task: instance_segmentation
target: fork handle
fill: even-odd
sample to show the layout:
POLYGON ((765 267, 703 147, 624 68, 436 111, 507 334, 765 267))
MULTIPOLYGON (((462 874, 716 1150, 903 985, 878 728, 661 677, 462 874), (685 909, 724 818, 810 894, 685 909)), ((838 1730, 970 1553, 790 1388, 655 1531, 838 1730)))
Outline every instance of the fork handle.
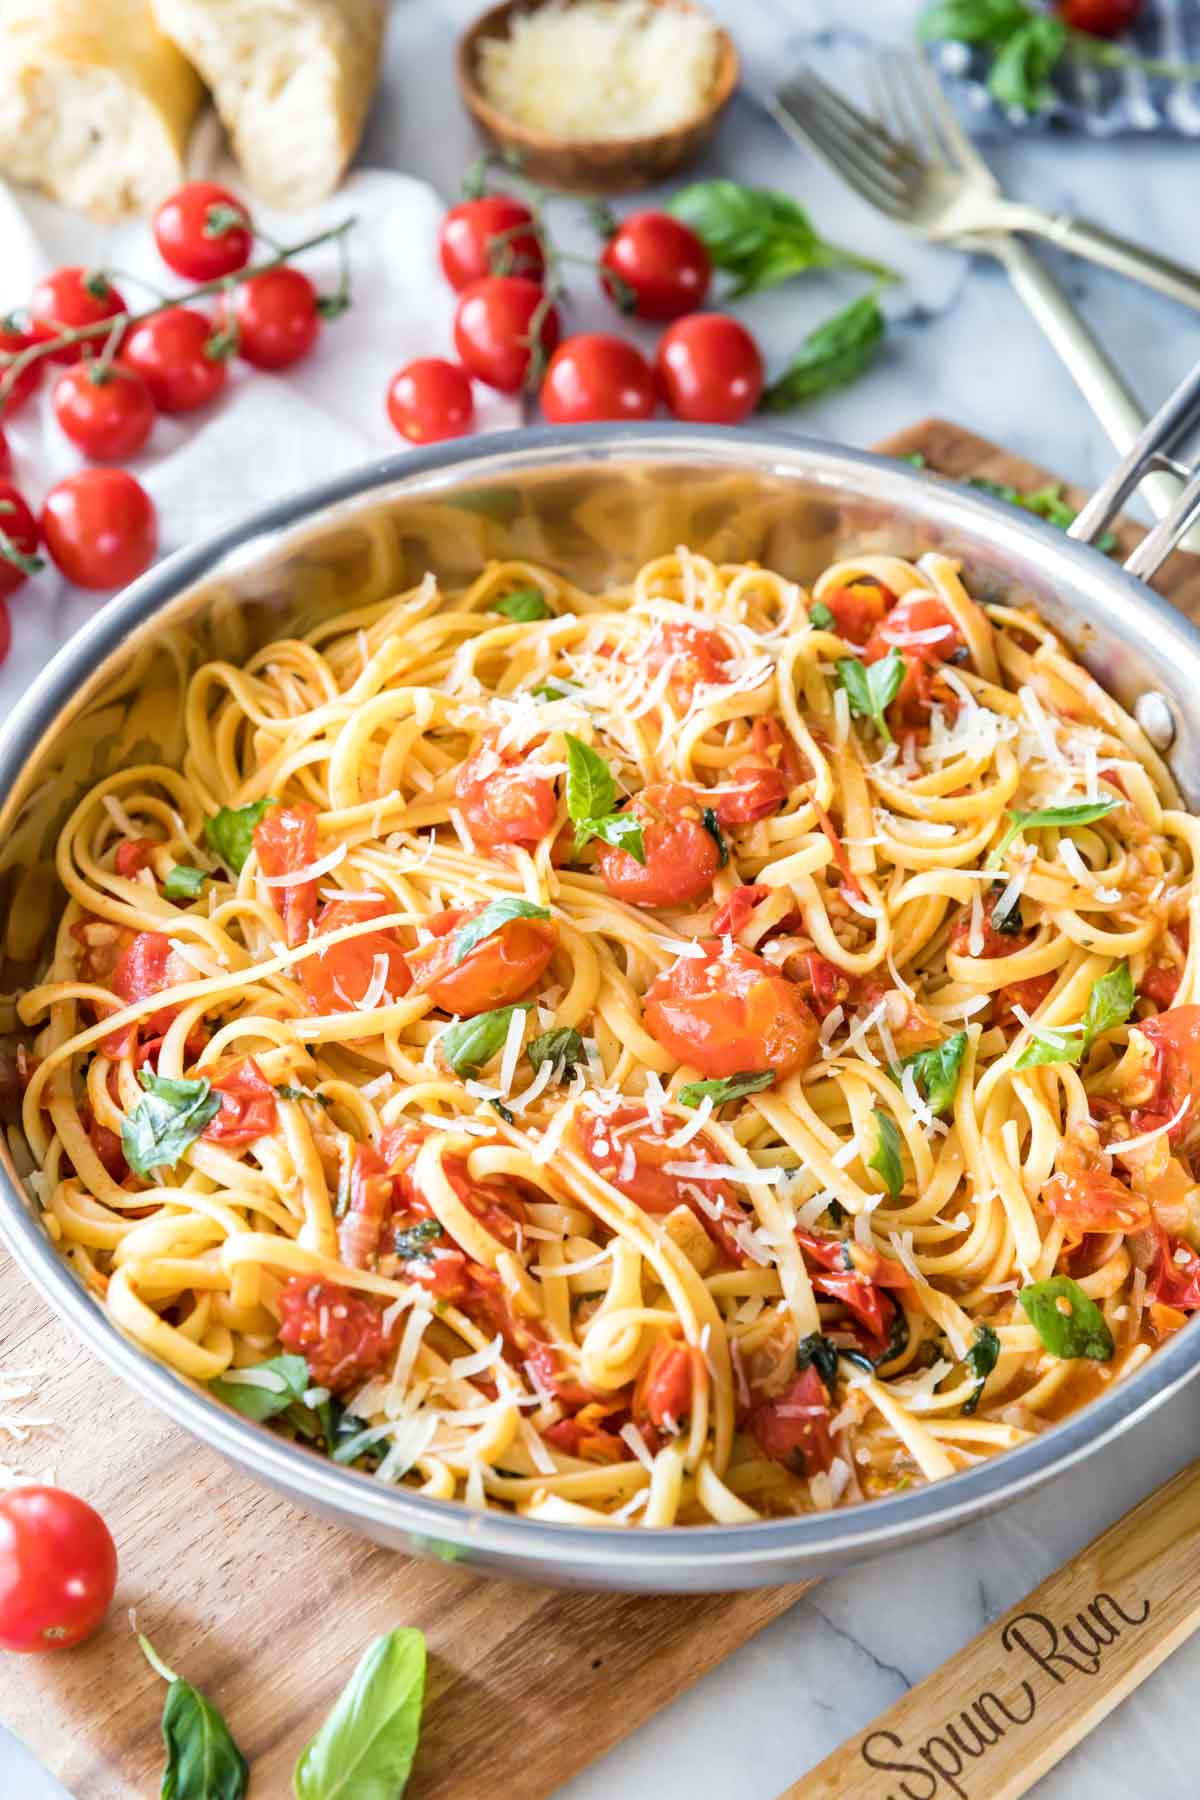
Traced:
POLYGON ((1066 250, 1137 281, 1195 309, 1200 309, 1200 273, 1085 220, 1063 213, 1050 213, 1022 203, 1006 203, 1003 208, 1003 228, 1037 234, 1066 250))

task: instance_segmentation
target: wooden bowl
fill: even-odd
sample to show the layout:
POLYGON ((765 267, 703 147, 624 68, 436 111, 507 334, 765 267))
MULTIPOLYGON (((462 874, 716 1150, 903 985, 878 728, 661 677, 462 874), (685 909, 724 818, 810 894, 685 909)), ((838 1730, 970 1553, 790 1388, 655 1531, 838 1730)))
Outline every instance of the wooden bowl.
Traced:
MULTIPOLYGON (((649 135, 601 140, 563 139, 520 124, 495 108, 481 90, 477 66, 481 40, 507 36, 514 14, 532 11, 545 0, 505 0, 482 15, 460 38, 457 56, 458 81, 463 101, 483 131, 502 150, 519 155, 521 171, 541 183, 586 192, 614 192, 650 186, 666 178, 698 154, 711 138, 720 115, 737 87, 740 70, 738 52, 725 30, 717 28, 717 67, 711 92, 696 115, 665 131, 649 135)), ((687 0, 651 0, 651 4, 671 6, 680 11, 703 12, 687 0)))

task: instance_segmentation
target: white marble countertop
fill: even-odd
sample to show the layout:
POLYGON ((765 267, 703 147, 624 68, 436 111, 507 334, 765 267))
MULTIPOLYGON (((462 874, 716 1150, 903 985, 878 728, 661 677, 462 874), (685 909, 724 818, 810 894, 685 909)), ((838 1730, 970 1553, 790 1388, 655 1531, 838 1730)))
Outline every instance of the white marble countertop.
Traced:
MULTIPOLYGON (((562 1800, 768 1800, 953 1652, 1088 1539, 1186 1462, 1200 1443, 1200 1383, 1193 1386, 1097 1459, 996 1516, 937 1541, 831 1578, 593 1769, 562 1790, 562 1800)), ((1113 461, 1102 431, 995 268, 953 253, 911 249, 788 144, 753 96, 801 54, 802 39, 845 18, 845 0, 708 0, 738 37, 749 77, 701 171, 787 188, 809 206, 826 235, 896 264, 907 280, 886 302, 895 324, 871 378, 788 419, 797 429, 863 446, 931 412, 953 418, 1087 485, 1113 461)), ((1196 148, 1178 140, 1093 143, 1038 136, 991 147, 993 166, 1013 193, 1092 217, 1200 264, 1195 204, 1196 148)), ((476 146, 452 86, 452 41, 482 0, 397 0, 391 25, 387 79, 362 160, 422 175, 451 196, 476 146)), ((1038 1787, 1045 1800, 1128 1800, 1132 1795, 1191 1800, 1198 1788, 1200 1638, 1171 1659, 1038 1787)), ((1083 265, 1059 260, 1059 273, 1150 409, 1200 354, 1200 323, 1183 309, 1083 265)), ((745 303, 744 314, 777 367, 813 323, 849 298, 855 285, 841 277, 815 277, 745 303)), ((0 1791, 31 1800, 59 1794, 10 1742, 0 1742, 0 1791)), ((882 38, 903 36, 916 9, 911 0, 859 0, 854 26, 882 38)), ((606 308, 581 288, 576 321, 584 328, 601 325, 606 308)))

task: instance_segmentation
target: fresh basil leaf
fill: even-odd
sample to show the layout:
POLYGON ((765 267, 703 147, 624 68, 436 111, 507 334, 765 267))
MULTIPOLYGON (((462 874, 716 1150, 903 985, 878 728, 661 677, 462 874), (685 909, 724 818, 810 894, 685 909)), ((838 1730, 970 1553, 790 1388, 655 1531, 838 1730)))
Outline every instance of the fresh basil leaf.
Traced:
POLYGON ((757 1072, 746 1072, 726 1078, 704 1080, 687 1084, 680 1089, 677 1096, 681 1104, 690 1108, 696 1108, 703 1098, 711 1098, 715 1107, 763 1090, 771 1086, 775 1080, 775 1070, 757 1072))
POLYGON ((504 1045, 512 1016, 518 1012, 527 1014, 530 1009, 529 1002, 485 1012, 446 1027, 437 1042, 444 1061, 454 1073, 464 1078, 475 1078, 504 1045))
POLYGON ((1003 913, 999 911, 998 901, 1006 890, 1007 884, 1000 878, 992 885, 992 892, 995 897, 990 923, 996 932, 1005 936, 1018 936, 1025 927, 1018 897, 1014 896, 1003 913))
POLYGON ((381 1445, 392 1429, 388 1426, 363 1426, 355 1414, 344 1412, 335 1424, 334 1443, 330 1451, 331 1460, 343 1465, 351 1465, 365 1458, 374 1466, 381 1460, 384 1453, 381 1445))
POLYGON ((282 1084, 275 1087, 275 1092, 282 1098, 297 1102, 311 1101, 328 1110, 333 1103, 327 1095, 313 1091, 301 1086, 282 1084))
POLYGON ((377 1639, 366 1651, 321 1728, 300 1755, 292 1778, 296 1800, 399 1800, 411 1772, 419 1739, 426 1670, 426 1645, 421 1631, 401 1627, 377 1639))
POLYGON ((1114 1355, 1114 1345, 1110 1330, 1099 1307, 1073 1279, 1063 1274, 1026 1287, 1018 1293, 1018 1300, 1045 1348, 1055 1356, 1066 1359, 1083 1358, 1106 1362, 1114 1355))
POLYGON ((876 1147, 867 1165, 880 1174, 890 1198, 897 1199, 903 1189, 904 1179, 900 1132, 891 1114, 877 1106, 872 1113, 877 1135, 876 1147))
POLYGON ((925 40, 951 40, 964 43, 999 44, 1024 25, 1032 15, 1030 7, 1021 0, 940 0, 924 10, 917 24, 918 37, 925 40))
POLYGON ((1096 1038, 1126 1021, 1133 1009, 1135 994, 1129 963, 1123 959, 1118 965, 1095 983, 1091 990, 1084 1018, 1084 1034, 1086 1044, 1089 1048, 1096 1038))
POLYGON ((571 733, 564 733, 568 767, 566 782, 567 815, 579 826, 586 826, 593 820, 605 817, 613 812, 616 799, 616 786, 606 761, 594 750, 571 733))
POLYGON ((230 871, 239 875, 252 848, 254 829, 270 807, 279 804, 275 796, 267 796, 260 800, 236 809, 224 807, 205 821, 205 838, 208 846, 230 871))
POLYGON ((555 701, 573 697, 583 692, 578 684, 559 677, 552 676, 544 683, 531 690, 535 698, 544 701, 555 701))
POLYGON ((854 268, 886 280, 891 278, 891 270, 820 238, 805 210, 788 195, 762 188, 751 188, 726 178, 695 182, 677 191, 668 203, 668 210, 692 228, 702 239, 714 265, 736 277, 733 296, 775 285, 809 269, 854 268))
POLYGON ((972 1344, 964 1360, 966 1367, 976 1378, 978 1384, 962 1407, 963 1415, 973 1415, 977 1409, 987 1378, 995 1367, 1000 1353, 1000 1341, 994 1329, 985 1324, 977 1327, 972 1344))
POLYGON ((894 1309, 888 1342, 881 1353, 873 1359, 872 1367, 878 1368, 896 1359, 908 1348, 910 1337, 910 1328, 907 1314, 902 1304, 895 1299, 894 1309))
POLYGON ((551 919, 550 909, 516 897, 506 897, 490 903, 478 914, 457 928, 453 937, 453 966, 458 966, 478 944, 497 932, 506 924, 517 919, 551 919))
POLYGON ((885 742, 893 742, 885 716, 887 708, 895 698, 905 675, 904 659, 898 647, 893 646, 884 659, 868 665, 855 658, 839 658, 836 664, 838 683, 847 694, 851 715, 871 719, 885 742))
POLYGON ((986 866, 990 869, 999 865, 1009 847, 1025 830, 1033 828, 1082 826, 1101 820, 1124 803, 1118 797, 1111 797, 1093 801, 1068 804, 1063 806, 1031 811, 1008 811, 1010 823, 998 846, 989 855, 986 866))
POLYGON ((122 1147, 130 1168, 140 1175, 148 1177, 152 1169, 162 1166, 174 1166, 221 1108, 221 1096, 212 1089, 208 1080, 178 1080, 158 1076, 143 1068, 139 1073, 139 1080, 147 1092, 124 1121, 122 1129, 122 1147))
POLYGON ((702 822, 705 828, 715 841, 718 851, 719 859, 719 867, 723 868, 727 865, 729 857, 728 847, 723 836, 715 809, 708 807, 703 810, 702 817, 702 822))
POLYGON ((953 1105, 957 1089, 959 1073, 969 1040, 965 1030, 960 1030, 939 1044, 905 1057, 899 1066, 901 1071, 905 1068, 912 1068, 917 1089, 936 1116, 949 1111, 953 1105))
POLYGON ((261 1386, 221 1377, 209 1382, 209 1391, 246 1417, 258 1421, 269 1419, 284 1411, 314 1385, 306 1359, 302 1356, 283 1354, 251 1366, 254 1372, 267 1374, 276 1378, 278 1385, 261 1386))
POLYGON ((516 622, 533 622, 554 616, 541 590, 533 585, 512 592, 493 604, 491 610, 502 614, 516 622))
POLYGON ((1050 77, 1063 58, 1069 39, 1067 28, 1061 19, 1049 14, 1034 14, 997 49, 987 81, 988 92, 1002 105, 1035 114, 1055 99, 1050 77))
POLYGON ((1086 1047, 1083 1034, 1078 1030, 1069 1031, 1051 1026, 1039 1026, 1013 1066, 1020 1070, 1033 1067, 1051 1065, 1065 1062, 1076 1065, 1082 1060, 1086 1047))
POLYGON ((515 1116, 513 1112, 503 1101, 496 1097, 492 1097, 488 1103, 504 1122, 510 1125, 515 1124, 515 1116))
POLYGON ((438 1218, 421 1219, 416 1225, 396 1230, 393 1241, 394 1251, 402 1260, 426 1262, 432 1259, 431 1245, 441 1234, 442 1227, 438 1218))
POLYGON ((164 896, 173 901, 198 899, 204 881, 209 878, 207 872, 185 865, 176 864, 168 873, 164 883, 164 896))
POLYGON ((570 1075, 577 1067, 587 1063, 582 1037, 575 1028, 560 1027, 551 1029, 535 1037, 527 1046, 526 1055, 536 1073, 545 1062, 562 1065, 562 1073, 570 1075))
POLYGON ((809 621, 814 628, 822 630, 835 629, 835 620, 832 611, 822 602, 815 602, 809 609, 808 613, 809 621))
MULTIPOLYGON (((596 837, 613 847, 624 851, 644 867, 646 859, 642 824, 633 813, 613 813, 605 817, 591 820, 582 829, 584 833, 584 844, 591 837, 596 837)), ((580 848, 578 831, 575 846, 580 848)))
POLYGON ((201 1691, 174 1673, 160 1658, 146 1637, 139 1633, 138 1642, 150 1665, 168 1684, 161 1725, 166 1755, 159 1800, 243 1800, 249 1785, 249 1768, 219 1710, 201 1691))
POLYGON ((759 411, 785 410, 852 383, 864 373, 877 354, 885 332, 885 319, 874 293, 859 298, 809 333, 781 376, 766 388, 759 402, 759 411))
POLYGON ((815 1367, 831 1399, 835 1397, 838 1374, 839 1351, 829 1338, 817 1332, 806 1336, 798 1343, 796 1365, 799 1372, 811 1365, 815 1367))

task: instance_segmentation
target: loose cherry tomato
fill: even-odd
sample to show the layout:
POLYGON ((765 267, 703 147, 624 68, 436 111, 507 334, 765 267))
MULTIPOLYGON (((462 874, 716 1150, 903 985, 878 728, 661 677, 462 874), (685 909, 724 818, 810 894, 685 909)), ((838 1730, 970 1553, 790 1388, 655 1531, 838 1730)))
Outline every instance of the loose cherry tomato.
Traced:
POLYGON ((136 454, 143 447, 153 427, 155 408, 148 386, 134 370, 115 363, 102 368, 85 358, 65 370, 55 382, 52 399, 55 415, 66 436, 94 461, 117 461, 136 454))
POLYGON ((635 1382, 631 1411, 634 1421, 670 1435, 677 1435, 686 1424, 691 1410, 695 1372, 695 1359, 690 1348, 672 1338, 661 1338, 655 1343, 635 1382))
POLYGON ((540 399, 545 418, 554 424, 649 418, 654 413, 657 397, 653 370, 633 345, 617 337, 592 332, 571 337, 553 353, 541 388, 540 399))
MULTIPOLYGON (((42 358, 27 365, 16 379, 0 403, 0 416, 11 416, 22 407, 39 386, 42 375, 42 358)), ((0 326, 0 382, 2 382, 13 361, 36 341, 34 336, 18 330, 7 323, 0 326)))
POLYGON ((115 1590, 118 1565, 114 1540, 99 1513, 76 1495, 56 1487, 34 1485, 12 1489, 0 1496, 0 1647, 10 1651, 32 1653, 69 1648, 91 1636, 102 1622, 115 1590))
POLYGON ((669 408, 677 418, 695 422, 738 424, 756 407, 764 384, 763 360, 754 339, 736 319, 716 313, 695 313, 670 325, 658 344, 656 364, 669 408))
POLYGON ((880 624, 889 608, 895 604, 895 596, 881 583, 869 577, 862 577, 847 585, 830 590, 822 595, 820 602, 833 616, 833 628, 840 636, 856 646, 865 645, 875 627, 880 624))
POLYGON ((535 774, 518 751, 498 751, 494 736, 487 736, 458 770, 454 791, 476 850, 486 851, 510 844, 532 849, 546 836, 555 821, 557 805, 553 780, 535 774))
MULTIPOLYGON (((29 305, 30 330, 34 338, 43 341, 60 335, 63 331, 97 325, 127 311, 122 296, 101 271, 77 267, 65 267, 54 272, 37 285, 29 305)), ((87 339, 61 346, 48 353, 51 361, 73 363, 82 355, 84 340, 94 346, 103 342, 103 332, 97 332, 87 339)))
POLYGON ((454 331, 457 354, 468 373, 503 392, 518 392, 532 374, 538 375, 540 362, 554 350, 560 338, 559 314, 537 281, 515 275, 484 277, 463 290, 455 316, 454 331), (537 355, 530 353, 536 339, 537 355))
MULTIPOLYGON (((703 1206, 696 1199, 697 1183, 668 1172, 666 1165, 681 1161, 680 1152, 668 1142, 670 1128, 656 1132, 644 1107, 623 1103, 607 1114, 587 1113, 580 1118, 576 1128, 581 1148, 588 1161, 608 1182, 650 1214, 662 1217, 682 1206, 690 1210, 727 1260, 741 1265, 746 1259, 734 1233, 748 1221, 727 1181, 703 1181, 703 1206)), ((721 1162, 721 1152, 711 1139, 702 1134, 692 1139, 688 1154, 702 1160, 721 1162)))
POLYGON ((227 189, 207 181, 193 181, 179 189, 161 204, 153 219, 153 233, 161 257, 174 272, 198 283, 215 280, 244 268, 253 248, 253 232, 250 217, 243 203, 227 189))
MULTIPOLYGON (((318 809, 308 802, 287 806, 271 806, 254 829, 253 842, 263 874, 270 879, 294 875, 317 860, 317 829, 318 809)), ((271 888, 273 901, 284 922, 286 942, 291 949, 306 941, 317 910, 317 883, 314 879, 300 882, 289 880, 286 886, 271 888)))
POLYGON ((212 1079, 212 1089, 221 1096, 221 1110, 208 1122, 201 1134, 204 1139, 234 1148, 252 1143, 274 1131, 277 1121, 277 1107, 274 1089, 253 1057, 246 1057, 212 1079))
POLYGON ((464 290, 474 282, 494 274, 524 276, 540 284, 545 268, 544 256, 534 228, 533 213, 525 203, 507 194, 490 194, 462 202, 447 213, 439 234, 439 253, 443 271, 456 292, 464 290))
POLYGON ((462 368, 447 359, 433 357, 417 359, 405 366, 393 378, 388 388, 386 402, 389 418, 400 435, 417 444, 446 440, 462 435, 470 430, 474 422, 474 403, 470 379, 462 368))
POLYGON ((669 213, 645 209, 626 216, 607 243, 600 257, 600 285, 623 311, 629 294, 633 301, 632 312, 644 319, 668 322, 702 306, 711 281, 711 262, 704 244, 695 231, 669 213))
MULTIPOLYGON (((25 582, 29 573, 37 571, 26 566, 31 560, 35 561, 40 538, 37 521, 19 491, 9 481, 0 481, 0 599, 12 594, 25 582)), ((8 647, 6 613, 5 618, 5 653, 8 647)))
POLYGON ((916 596, 898 602, 872 632, 863 652, 863 662, 872 663, 885 659, 893 647, 900 648, 907 671, 889 711, 898 720, 919 726, 926 721, 933 698, 932 672, 943 663, 960 658, 967 646, 949 609, 934 596, 916 596))
POLYGON ((654 784, 643 791, 628 811, 642 823, 645 861, 642 865, 627 851, 604 844, 598 848, 598 867, 607 887, 615 896, 630 903, 650 907, 681 906, 709 893, 721 859, 715 840, 704 824, 695 792, 679 784, 654 784))
POLYGON ((449 909, 428 921, 435 937, 407 953, 407 961, 415 988, 429 994, 437 1007, 465 1018, 511 1004, 522 997, 542 975, 551 959, 558 936, 553 921, 525 918, 511 920, 467 951, 461 961, 457 960, 456 935, 458 928, 485 911, 484 903, 469 909, 449 909))
POLYGON ((797 1475, 806 1476, 828 1471, 834 1455, 831 1433, 828 1395, 816 1367, 810 1363, 779 1395, 762 1401, 749 1412, 745 1427, 765 1457, 782 1465, 797 1475))
POLYGON ((228 329, 231 315, 236 330, 238 355, 256 368, 273 371, 290 366, 308 354, 317 341, 321 325, 317 292, 312 282, 302 272, 289 266, 280 266, 238 284, 231 298, 222 298, 217 311, 218 327, 228 329))
MULTIPOLYGON (((378 1005, 392 1004, 410 990, 411 978, 405 958, 391 930, 365 933, 331 946, 304 959, 298 966, 300 981, 313 1012, 325 1015, 358 1010, 373 981, 377 958, 382 957, 386 966, 384 990, 378 1005)), ((329 901, 321 909, 316 921, 317 936, 325 935, 356 923, 381 916, 392 909, 386 900, 329 901)))
POLYGON ((47 549, 63 575, 78 586, 96 590, 116 589, 132 581, 151 564, 157 548, 157 520, 152 500, 134 477, 122 469, 87 469, 58 483, 46 496, 41 515, 41 533, 47 549))
POLYGON ((363 1297, 338 1284, 308 1276, 294 1276, 286 1283, 279 1295, 280 1314, 279 1338, 286 1351, 305 1355, 313 1382, 335 1393, 349 1392, 377 1371, 387 1355, 393 1337, 383 1331, 381 1302, 363 1297))
POLYGON ((644 1020, 649 1031, 667 1051, 708 1077, 725 1078, 744 1071, 774 1070, 781 1076, 807 1064, 815 1049, 820 1028, 796 987, 761 957, 737 944, 723 950, 721 940, 703 940, 703 956, 686 956, 654 980, 644 999, 644 1020))
POLYGON ((228 362, 222 353, 209 351, 215 337, 213 325, 204 314, 192 308, 173 307, 153 315, 131 328, 121 346, 120 361, 143 378, 158 409, 169 414, 183 414, 210 403, 225 386, 228 362))
POLYGON ((1072 1230, 1082 1233, 1132 1232, 1144 1229, 1150 1225, 1150 1207, 1146 1197, 1136 1195, 1117 1177, 1098 1168, 1082 1168, 1061 1172, 1052 1176, 1042 1189, 1042 1197, 1052 1216, 1062 1219, 1072 1230))
POLYGON ((1142 11, 1143 0, 1058 0, 1055 10, 1068 27, 1095 37, 1109 39, 1118 37, 1127 31, 1142 11))

